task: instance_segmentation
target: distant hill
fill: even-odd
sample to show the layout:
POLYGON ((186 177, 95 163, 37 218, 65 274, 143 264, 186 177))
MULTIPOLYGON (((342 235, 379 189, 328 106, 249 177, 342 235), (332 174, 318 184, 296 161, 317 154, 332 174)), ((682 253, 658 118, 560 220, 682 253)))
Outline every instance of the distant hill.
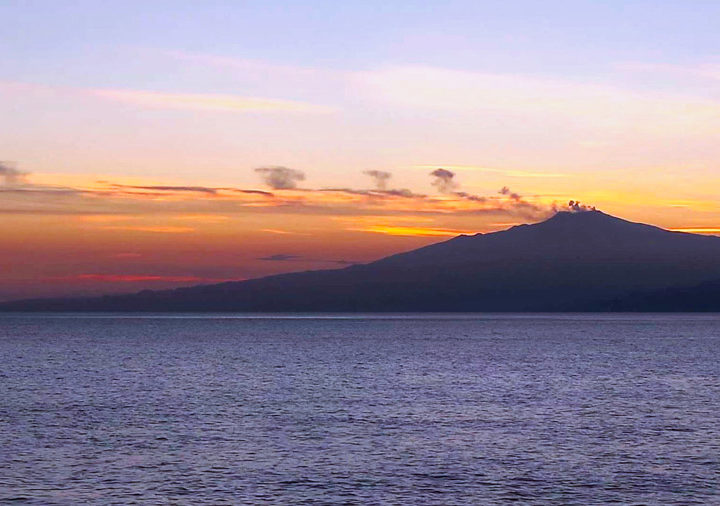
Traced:
POLYGON ((238 282, 92 298, 39 299, 0 304, 2 311, 128 311, 151 312, 176 311, 205 312, 380 312, 573 311, 720 311, 720 238, 668 231, 653 226, 626 221, 597 211, 560 212, 546 221, 532 225, 520 225, 501 232, 457 237, 447 241, 385 258, 371 263, 332 270, 310 271, 278 275, 238 282))

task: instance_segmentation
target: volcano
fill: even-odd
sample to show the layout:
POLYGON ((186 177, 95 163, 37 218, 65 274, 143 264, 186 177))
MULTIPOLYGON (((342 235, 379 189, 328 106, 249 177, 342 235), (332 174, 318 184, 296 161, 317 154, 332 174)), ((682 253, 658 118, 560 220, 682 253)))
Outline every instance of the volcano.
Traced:
POLYGON ((520 225, 500 232, 459 236, 444 242, 387 257, 371 263, 338 269, 298 272, 236 282, 90 298, 41 299, 10 302, 0 305, 1 310, 14 311, 247 312, 480 312, 513 311, 520 312, 579 311, 720 311, 720 237, 674 232, 644 224, 631 222, 593 210, 581 212, 559 212, 546 221, 530 225, 520 225))

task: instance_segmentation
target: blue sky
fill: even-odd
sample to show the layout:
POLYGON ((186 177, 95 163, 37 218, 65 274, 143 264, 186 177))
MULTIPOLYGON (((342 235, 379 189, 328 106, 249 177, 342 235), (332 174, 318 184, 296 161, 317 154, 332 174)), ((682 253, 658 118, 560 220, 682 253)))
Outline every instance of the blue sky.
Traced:
MULTIPOLYGON (((4 28, 0 54, 0 112, 13 120, 1 129, 3 157, 41 173, 93 174, 250 180, 252 166, 279 164, 315 170, 318 178, 332 185, 358 183, 362 168, 406 171, 407 185, 426 184, 410 167, 437 164, 519 170, 598 172, 600 176, 616 171, 672 171, 689 169, 702 176, 716 156, 713 113, 719 93, 720 3, 713 1, 497 1, 403 2, 67 1, 5 1, 0 4, 4 28), (210 95, 300 104, 308 116, 249 113, 223 114, 179 111, 178 98, 148 97, 142 93, 210 95)), ((471 176, 467 184, 481 184, 471 176)))
POLYGON ((0 48, 4 78, 62 79, 64 73, 76 74, 87 57, 99 67, 86 70, 86 76, 101 81, 103 66, 98 55, 125 47, 180 50, 243 57, 291 64, 342 68, 367 68, 390 63, 421 64, 473 70, 579 74, 595 74, 620 61, 693 63, 716 57, 720 40, 717 28, 720 6, 716 1, 508 1, 392 2, 375 1, 353 2, 319 1, 293 2, 145 1, 4 1, 0 6, 4 41, 0 48))

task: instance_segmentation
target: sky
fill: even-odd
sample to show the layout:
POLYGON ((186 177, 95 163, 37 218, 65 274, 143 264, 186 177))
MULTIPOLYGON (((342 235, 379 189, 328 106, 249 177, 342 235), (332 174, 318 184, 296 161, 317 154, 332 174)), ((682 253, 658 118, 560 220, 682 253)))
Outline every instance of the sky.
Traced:
POLYGON ((720 3, 714 0, 384 1, 66 1, 0 0, 3 34, 0 44, 0 228, 0 300, 44 296, 114 293, 252 278, 287 271, 345 267, 464 234, 485 233, 545 219, 574 200, 614 215, 675 230, 720 234, 720 43, 720 3))

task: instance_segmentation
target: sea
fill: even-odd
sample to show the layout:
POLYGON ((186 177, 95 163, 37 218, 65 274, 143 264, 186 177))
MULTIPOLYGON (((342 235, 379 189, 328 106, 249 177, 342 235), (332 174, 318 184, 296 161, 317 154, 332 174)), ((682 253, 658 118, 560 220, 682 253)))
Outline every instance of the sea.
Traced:
POLYGON ((76 505, 81 504, 388 504, 411 505, 578 504, 720 504, 720 314, 463 314, 253 315, 7 314, 0 317, 0 504, 76 505))

